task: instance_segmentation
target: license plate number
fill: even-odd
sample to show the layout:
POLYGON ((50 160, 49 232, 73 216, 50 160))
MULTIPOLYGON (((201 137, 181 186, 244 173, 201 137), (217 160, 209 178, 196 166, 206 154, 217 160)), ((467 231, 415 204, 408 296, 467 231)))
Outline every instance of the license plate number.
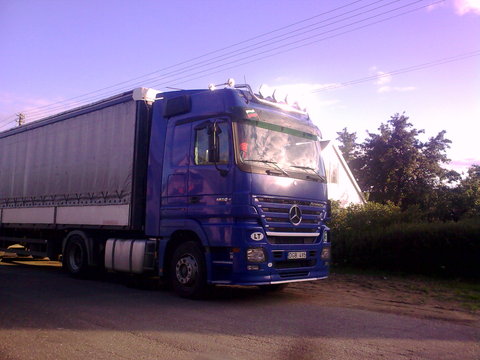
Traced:
POLYGON ((294 259, 306 259, 306 252, 304 251, 297 251, 295 252, 288 252, 287 257, 287 259, 291 260, 294 259))

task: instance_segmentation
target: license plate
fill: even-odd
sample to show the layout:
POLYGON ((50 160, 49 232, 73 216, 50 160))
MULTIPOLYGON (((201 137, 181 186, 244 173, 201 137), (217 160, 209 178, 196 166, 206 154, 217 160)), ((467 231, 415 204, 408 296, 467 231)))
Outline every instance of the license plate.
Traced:
POLYGON ((287 257, 287 259, 291 260, 294 259, 306 259, 306 252, 304 251, 298 251, 296 252, 288 252, 287 257))

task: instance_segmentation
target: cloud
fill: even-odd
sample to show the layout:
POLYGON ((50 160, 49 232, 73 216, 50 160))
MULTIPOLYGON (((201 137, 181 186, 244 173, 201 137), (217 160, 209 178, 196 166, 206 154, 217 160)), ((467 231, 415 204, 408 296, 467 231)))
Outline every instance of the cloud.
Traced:
POLYGON ((466 174, 469 168, 473 165, 480 165, 480 159, 470 158, 463 158, 465 159, 460 159, 452 160, 444 166, 448 169, 454 170, 460 173, 462 173, 466 174))
POLYGON ((390 83, 392 80, 392 75, 381 71, 377 71, 376 76, 377 74, 377 79, 376 84, 381 86, 390 83))
POLYGON ((315 94, 320 90, 325 90, 340 87, 341 85, 337 83, 327 83, 323 84, 319 83, 299 83, 285 84, 285 83, 274 86, 262 85, 261 90, 262 94, 266 97, 272 96, 275 90, 275 97, 281 101, 286 98, 289 103, 297 102, 302 108, 323 107, 330 106, 339 102, 338 100, 324 100, 326 99, 319 100, 319 94, 315 94))
POLYGON ((328 89, 341 86, 341 84, 335 83, 327 83, 323 84, 319 83, 298 83, 294 84, 285 84, 276 86, 273 88, 283 91, 291 93, 300 94, 298 95, 311 93, 315 91, 321 90, 328 89))
POLYGON ((280 76, 274 79, 274 81, 278 83, 282 83, 286 82, 290 80, 291 82, 291 78, 287 76, 280 76))
POLYGON ((480 15, 480 0, 454 0, 453 4, 454 6, 455 11, 458 15, 462 16, 468 13, 474 13, 472 14, 480 15))
POLYGON ((337 88, 342 86, 337 83, 323 83, 325 84, 317 83, 284 83, 271 88, 270 91, 277 89, 276 95, 279 95, 279 99, 288 94, 288 100, 293 102, 297 101, 301 108, 305 108, 313 122, 320 127, 324 125, 320 123, 318 119, 325 119, 325 114, 333 108, 338 108, 341 101, 337 99, 332 99, 327 92, 314 92, 319 90, 337 88))
POLYGON ((382 86, 377 89, 378 94, 379 93, 400 92, 407 92, 416 90, 416 87, 412 86, 398 87, 386 86, 382 86))
POLYGON ((0 104, 6 105, 10 104, 14 101, 14 97, 12 94, 4 92, 0 92, 0 104))
POLYGON ((336 99, 332 99, 330 100, 326 100, 318 101, 317 104, 318 106, 323 107, 328 107, 334 105, 336 105, 340 103, 340 100, 336 99))
POLYGON ((480 0, 454 0, 450 2, 445 2, 435 3, 430 5, 426 8, 428 12, 434 11, 440 8, 448 7, 453 9, 456 14, 462 16, 468 13, 477 14, 475 15, 480 15, 480 0))
POLYGON ((433 11, 437 9, 445 6, 445 3, 443 2, 439 2, 441 3, 435 3, 428 6, 426 7, 427 11, 433 11))
POLYGON ((404 87, 396 86, 392 86, 391 84, 393 81, 393 76, 389 73, 379 70, 375 65, 369 68, 369 72, 375 79, 374 84, 377 85, 377 93, 406 92, 413 91, 417 88, 413 86, 402 86, 404 87))
POLYGON ((369 70, 369 73, 376 79, 375 84, 381 86, 383 86, 391 82, 393 78, 394 77, 390 74, 380 70, 375 66, 371 66, 369 70))
POLYGON ((453 160, 449 162, 449 165, 454 166, 460 166, 469 167, 473 165, 480 165, 480 159, 470 158, 464 158, 466 159, 461 159, 453 160))
POLYGON ((14 126, 15 124, 14 120, 17 119, 17 114, 22 112, 25 116, 25 120, 27 123, 33 121, 76 107, 78 104, 72 101, 67 101, 60 97, 49 98, 39 97, 35 97, 24 94, 21 95, 7 92, 0 92, 0 103, 1 107, 0 116, 0 131, 6 130, 10 126, 14 126))

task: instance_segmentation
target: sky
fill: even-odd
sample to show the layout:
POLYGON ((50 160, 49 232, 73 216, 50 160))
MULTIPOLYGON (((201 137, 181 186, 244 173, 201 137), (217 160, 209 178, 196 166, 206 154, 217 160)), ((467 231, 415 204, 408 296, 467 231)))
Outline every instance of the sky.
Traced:
POLYGON ((452 142, 447 154, 452 161, 446 166, 463 172, 472 164, 480 164, 480 142, 478 138, 480 111, 480 0, 254 0, 233 1, 207 0, 186 1, 70 0, 0 0, 0 132, 14 126, 17 113, 24 113, 26 122, 141 86, 167 91, 171 88, 205 88, 210 84, 220 84, 233 77, 238 83, 248 82, 256 92, 263 83, 280 93, 288 93, 302 100, 326 139, 335 139, 343 128, 356 133, 360 142, 396 113, 406 113, 415 128, 425 130, 425 140, 443 130, 452 142))

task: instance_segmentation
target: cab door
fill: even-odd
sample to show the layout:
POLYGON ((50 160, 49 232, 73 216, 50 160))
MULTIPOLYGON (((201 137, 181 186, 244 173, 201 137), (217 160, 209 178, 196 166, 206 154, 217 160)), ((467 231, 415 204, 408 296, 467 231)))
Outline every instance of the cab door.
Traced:
POLYGON ((233 153, 231 124, 225 119, 216 118, 194 122, 192 126, 192 147, 189 171, 188 186, 189 216, 200 219, 204 222, 218 221, 219 218, 225 218, 231 211, 231 199, 233 191, 234 169, 232 165, 233 153))
POLYGON ((162 208, 161 215, 165 218, 172 217, 183 218, 187 215, 188 201, 188 170, 190 161, 191 137, 191 123, 177 124, 168 128, 166 136, 167 140, 165 148, 165 154, 163 166, 162 193, 162 208))

